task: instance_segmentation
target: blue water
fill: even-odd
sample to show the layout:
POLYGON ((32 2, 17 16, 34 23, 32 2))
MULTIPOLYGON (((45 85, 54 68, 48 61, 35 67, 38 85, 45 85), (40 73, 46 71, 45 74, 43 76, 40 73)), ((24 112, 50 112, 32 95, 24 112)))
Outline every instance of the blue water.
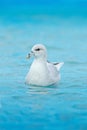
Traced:
POLYGON ((87 19, 85 9, 83 6, 83 10, 79 12, 80 8, 76 10, 69 10, 69 7, 64 13, 64 8, 60 10, 52 10, 49 14, 50 6, 47 13, 45 9, 40 12, 40 9, 32 9, 27 10, 24 8, 18 5, 16 10, 11 10, 11 8, 6 11, 6 8, 0 10, 0 130, 87 130, 87 57, 86 59, 87 51, 87 19), (48 59, 53 62, 57 61, 59 62, 64 61, 65 63, 61 70, 61 79, 58 85, 54 86, 46 87, 37 87, 29 86, 25 85, 25 77, 33 60, 34 59, 26 60, 26 56, 29 52, 32 46, 37 43, 41 43, 47 46, 48 53, 48 59))

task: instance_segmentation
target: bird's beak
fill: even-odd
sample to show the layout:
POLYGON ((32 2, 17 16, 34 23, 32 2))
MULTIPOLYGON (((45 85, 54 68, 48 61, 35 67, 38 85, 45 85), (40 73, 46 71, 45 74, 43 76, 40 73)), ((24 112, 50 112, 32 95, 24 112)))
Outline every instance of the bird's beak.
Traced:
POLYGON ((26 57, 26 59, 30 59, 31 57, 34 53, 31 51, 26 57))

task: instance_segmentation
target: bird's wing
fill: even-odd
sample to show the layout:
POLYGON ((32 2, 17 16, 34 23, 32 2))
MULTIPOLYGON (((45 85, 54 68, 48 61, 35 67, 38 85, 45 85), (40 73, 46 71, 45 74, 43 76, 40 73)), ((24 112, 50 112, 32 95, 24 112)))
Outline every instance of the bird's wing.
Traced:
POLYGON ((62 66, 63 66, 64 62, 62 62, 58 63, 60 62, 52 63, 48 61, 47 60, 48 64, 53 64, 56 68, 58 72, 62 66))
POLYGON ((49 75, 50 74, 52 78, 56 79, 58 76, 58 72, 56 67, 53 63, 47 62, 47 66, 49 71, 49 75))
POLYGON ((63 66, 64 62, 59 62, 61 63, 53 63, 54 65, 57 69, 59 71, 62 66, 63 66))

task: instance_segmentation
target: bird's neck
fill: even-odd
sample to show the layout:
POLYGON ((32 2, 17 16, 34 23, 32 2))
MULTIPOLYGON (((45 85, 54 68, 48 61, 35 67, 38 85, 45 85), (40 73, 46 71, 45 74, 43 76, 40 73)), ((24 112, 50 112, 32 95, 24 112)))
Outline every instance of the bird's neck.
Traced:
POLYGON ((46 57, 42 58, 44 57, 38 57, 40 58, 35 58, 34 61, 37 62, 45 63, 47 61, 46 57))

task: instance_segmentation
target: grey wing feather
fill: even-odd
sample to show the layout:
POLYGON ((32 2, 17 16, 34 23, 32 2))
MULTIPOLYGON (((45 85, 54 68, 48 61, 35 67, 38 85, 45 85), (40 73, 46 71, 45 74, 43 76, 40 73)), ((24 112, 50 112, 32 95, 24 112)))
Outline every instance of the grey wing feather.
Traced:
POLYGON ((59 62, 61 63, 58 62, 52 63, 48 61, 47 62, 52 64, 57 68, 58 72, 62 66, 63 66, 64 62, 59 62))

